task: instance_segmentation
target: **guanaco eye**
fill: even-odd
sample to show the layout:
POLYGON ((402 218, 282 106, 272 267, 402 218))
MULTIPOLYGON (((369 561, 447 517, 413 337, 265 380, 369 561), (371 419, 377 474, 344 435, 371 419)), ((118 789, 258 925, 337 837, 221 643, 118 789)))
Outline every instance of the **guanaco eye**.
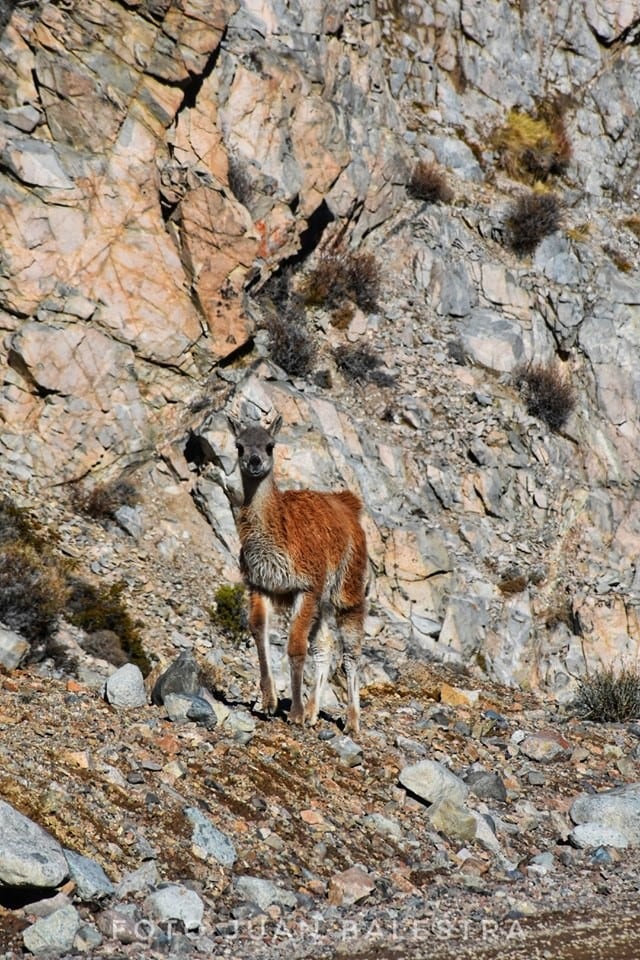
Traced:
POLYGON ((242 456, 244 452, 244 448, 242 444, 238 442, 237 444, 236 442, 236 448, 238 452, 239 455, 242 456))
POLYGON ((266 451, 268 455, 272 455, 274 448, 274 443, 267 443, 266 446, 266 451))

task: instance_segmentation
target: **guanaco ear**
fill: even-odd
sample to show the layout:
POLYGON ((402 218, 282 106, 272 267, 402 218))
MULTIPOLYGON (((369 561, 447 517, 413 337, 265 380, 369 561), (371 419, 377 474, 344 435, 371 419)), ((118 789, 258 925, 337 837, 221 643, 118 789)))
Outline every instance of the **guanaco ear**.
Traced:
POLYGON ((242 426, 239 421, 238 421, 230 415, 227 415, 227 420, 232 433, 233 433, 237 438, 242 431, 242 426))
POLYGON ((274 440, 280 430, 283 424, 283 420, 282 415, 278 414, 270 427, 268 431, 274 440))

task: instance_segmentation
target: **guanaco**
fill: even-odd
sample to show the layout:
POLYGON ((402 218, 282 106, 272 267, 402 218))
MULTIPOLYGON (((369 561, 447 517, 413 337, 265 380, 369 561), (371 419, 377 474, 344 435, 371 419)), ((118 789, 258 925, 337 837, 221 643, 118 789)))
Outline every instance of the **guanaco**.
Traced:
POLYGON ((321 627, 332 609, 342 644, 342 658, 347 681, 348 703, 345 730, 358 733, 360 712, 358 667, 364 629, 367 558, 366 537, 360 521, 362 502, 350 491, 279 490, 274 478, 274 446, 283 419, 279 414, 268 429, 255 425, 243 427, 230 418, 230 425, 235 435, 245 499, 236 520, 241 547, 240 568, 249 593, 249 628, 256 644, 259 661, 263 712, 274 713, 278 705, 269 652, 269 614, 271 605, 292 609, 288 643, 292 698, 289 722, 316 724, 323 691, 329 675, 331 659, 330 643, 321 627), (315 665, 314 685, 305 707, 303 700, 303 670, 309 645, 315 665))

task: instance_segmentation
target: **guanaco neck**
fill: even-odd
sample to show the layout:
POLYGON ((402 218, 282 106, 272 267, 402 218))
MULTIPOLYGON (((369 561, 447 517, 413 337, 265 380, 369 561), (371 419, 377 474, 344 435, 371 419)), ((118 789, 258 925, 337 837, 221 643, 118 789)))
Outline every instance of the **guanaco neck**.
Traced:
POLYGON ((255 512, 260 512, 265 502, 278 492, 273 475, 272 471, 266 475, 259 478, 253 477, 247 474, 242 474, 242 480, 244 496, 243 508, 251 510, 255 512))

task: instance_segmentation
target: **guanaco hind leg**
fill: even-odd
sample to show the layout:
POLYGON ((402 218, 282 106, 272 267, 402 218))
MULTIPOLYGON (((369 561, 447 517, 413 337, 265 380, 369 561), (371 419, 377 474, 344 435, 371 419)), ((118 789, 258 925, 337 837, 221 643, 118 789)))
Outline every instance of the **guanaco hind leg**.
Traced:
POLYGON ((332 650, 331 638, 324 622, 323 621, 311 641, 311 653, 314 664, 314 685, 304 710, 304 719, 309 725, 313 725, 317 722, 322 701, 324 690, 330 674, 332 650))
POLYGON ((251 592, 249 599, 249 621, 250 631, 255 641, 259 660, 260 672, 260 681, 262 697, 262 710, 269 714, 275 713, 278 703, 275 685, 271 669, 269 636, 268 632, 270 603, 266 597, 256 592, 251 592))
POLYGON ((346 611, 336 613, 336 621, 341 637, 343 649, 343 661, 347 682, 347 691, 348 699, 345 732, 359 733, 360 715, 359 680, 358 672, 364 628, 364 610, 360 607, 346 611))

